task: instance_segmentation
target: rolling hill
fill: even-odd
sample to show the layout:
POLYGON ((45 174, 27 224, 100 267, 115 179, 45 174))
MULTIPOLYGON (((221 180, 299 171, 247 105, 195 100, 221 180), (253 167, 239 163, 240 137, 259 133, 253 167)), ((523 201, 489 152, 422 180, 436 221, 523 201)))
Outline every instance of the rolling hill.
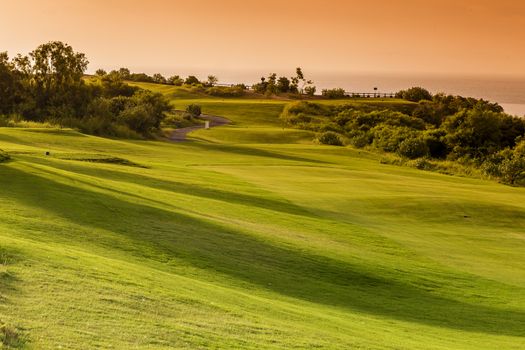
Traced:
POLYGON ((202 104, 204 112, 228 117, 233 125, 193 132, 189 142, 134 141, 99 138, 64 129, 0 128, 0 148, 8 152, 13 160, 0 164, 0 336, 5 348, 58 349, 482 349, 523 349, 525 341, 525 190, 476 179, 455 177, 380 163, 378 155, 361 150, 312 144, 313 133, 283 127, 277 117, 287 101, 211 98, 163 90, 180 109, 190 103, 202 104))

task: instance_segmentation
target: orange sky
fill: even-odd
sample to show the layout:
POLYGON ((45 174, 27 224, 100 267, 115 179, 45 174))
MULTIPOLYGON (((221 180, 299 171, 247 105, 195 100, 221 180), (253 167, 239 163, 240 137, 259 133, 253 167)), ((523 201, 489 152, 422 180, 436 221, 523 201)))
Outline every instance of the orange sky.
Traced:
POLYGON ((271 70, 293 69, 297 64, 310 71, 350 72, 434 73, 502 75, 525 76, 525 0, 376 0, 372 1, 338 0, 87 0, 0 0, 0 51, 26 53, 41 43, 52 40, 63 40, 89 56, 91 70, 101 67, 108 69, 121 66, 149 71, 176 72, 181 69, 209 70, 222 69, 257 69, 264 73, 271 70))

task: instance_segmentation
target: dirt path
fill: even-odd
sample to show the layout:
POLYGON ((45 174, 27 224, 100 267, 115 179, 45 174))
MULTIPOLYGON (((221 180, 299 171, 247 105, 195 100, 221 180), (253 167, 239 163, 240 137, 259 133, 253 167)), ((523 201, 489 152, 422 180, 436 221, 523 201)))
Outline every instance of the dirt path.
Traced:
MULTIPOLYGON (((186 135, 194 130, 204 129, 204 124, 202 125, 198 125, 190 127, 182 128, 174 130, 170 136, 169 139, 174 142, 178 142, 187 141, 186 135)), ((199 117, 210 122, 210 128, 225 125, 230 123, 230 120, 222 117, 210 115, 205 115, 203 114, 199 117)))

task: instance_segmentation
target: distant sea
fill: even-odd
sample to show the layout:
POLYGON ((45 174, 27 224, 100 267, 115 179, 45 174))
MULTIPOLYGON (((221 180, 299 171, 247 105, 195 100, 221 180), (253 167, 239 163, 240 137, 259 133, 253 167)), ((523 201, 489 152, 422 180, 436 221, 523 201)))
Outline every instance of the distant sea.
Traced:
MULTIPOLYGON (((392 74, 380 74, 376 73, 366 74, 311 72, 305 69, 306 78, 313 80, 318 89, 318 94, 322 89, 339 87, 351 92, 373 92, 376 86, 379 92, 394 92, 414 86, 424 87, 434 93, 443 92, 449 94, 480 98, 499 103, 509 114, 525 116, 525 76, 519 78, 507 77, 424 75, 392 74)), ((254 71, 228 70, 220 71, 207 71, 183 70, 176 73, 184 76, 194 74, 201 78, 205 78, 209 74, 217 75, 221 83, 241 83, 252 84, 259 81, 261 76, 267 74, 266 70, 254 71)), ((294 71, 288 72, 276 70, 277 75, 291 75, 294 71)), ((165 75, 170 75, 167 71, 165 75)))
POLYGON ((372 92, 375 86, 381 92, 394 92, 414 86, 424 87, 434 93, 443 92, 449 94, 480 98, 499 103, 509 114, 525 116, 525 78, 478 77, 442 76, 419 76, 397 75, 344 75, 326 74, 316 76, 315 81, 319 87, 341 87, 354 92, 372 92))

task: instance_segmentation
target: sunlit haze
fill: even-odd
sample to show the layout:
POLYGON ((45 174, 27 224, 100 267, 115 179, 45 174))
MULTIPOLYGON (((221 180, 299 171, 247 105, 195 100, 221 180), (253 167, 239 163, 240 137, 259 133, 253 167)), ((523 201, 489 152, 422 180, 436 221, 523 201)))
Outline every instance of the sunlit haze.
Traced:
POLYGON ((356 1, 352 0, 275 0, 259 1, 237 0, 194 0, 190 1, 168 0, 102 0, 80 1, 56 0, 0 0, 0 51, 7 51, 11 54, 28 52, 41 43, 53 40, 61 40, 86 53, 90 61, 89 71, 99 68, 111 69, 123 66, 148 72, 160 71, 166 74, 192 71, 232 71, 257 70, 262 72, 289 70, 300 65, 307 71, 316 72, 460 74, 523 76, 525 2, 513 0, 445 0, 435 1, 399 0, 356 1))

